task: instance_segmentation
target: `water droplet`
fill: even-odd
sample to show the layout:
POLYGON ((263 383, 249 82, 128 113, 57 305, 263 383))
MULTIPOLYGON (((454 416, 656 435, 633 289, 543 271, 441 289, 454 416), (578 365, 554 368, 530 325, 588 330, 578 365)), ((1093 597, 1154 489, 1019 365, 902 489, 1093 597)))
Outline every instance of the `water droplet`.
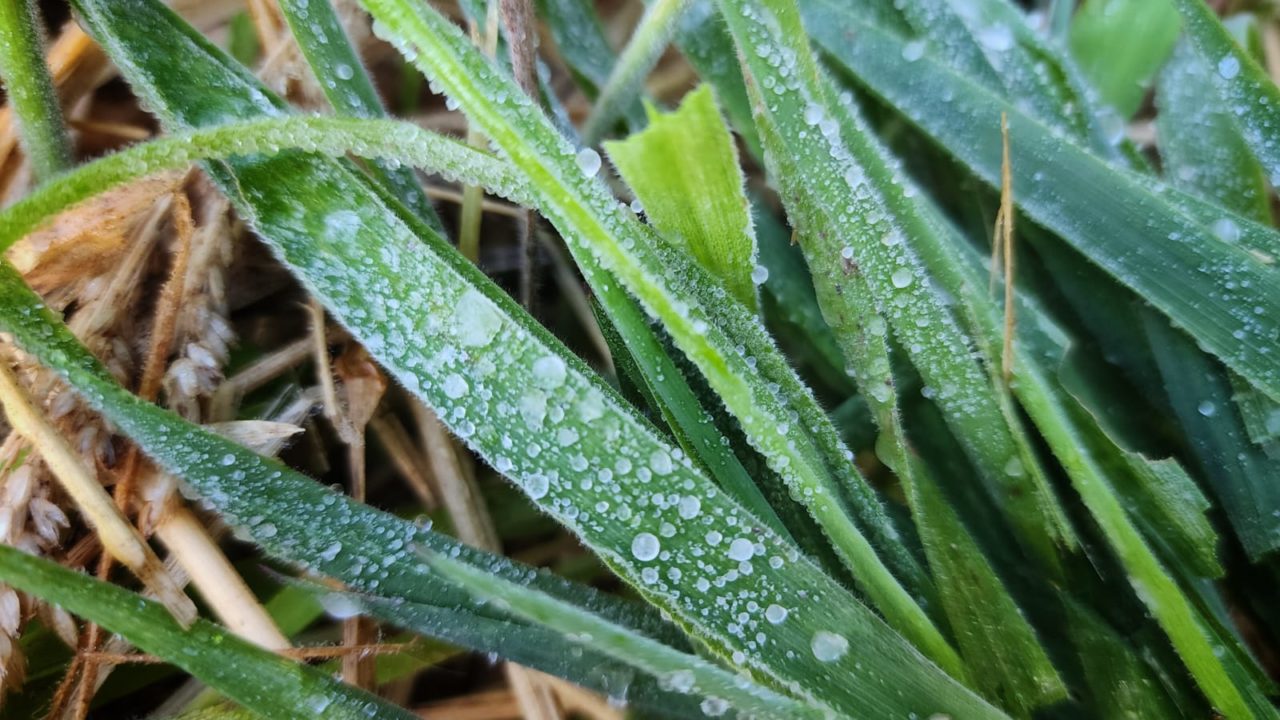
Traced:
POLYGON ((354 74, 353 68, 349 65, 343 63, 335 66, 334 70, 337 77, 343 80, 349 80, 353 78, 354 74))
POLYGON ((224 466, 231 466, 236 462, 236 458, 234 454, 228 453, 221 458, 221 464, 224 466))
POLYGON ((534 377, 535 384, 545 389, 555 389, 564 384, 566 376, 566 366, 563 360, 557 356, 545 356, 534 362, 532 370, 534 377))
POLYGON ((692 519, 698 516, 701 510, 701 504, 699 498, 692 496, 686 496, 681 498, 678 504, 677 509, 679 516, 683 519, 692 519))
POLYGON ((762 265, 756 265, 752 271, 751 276, 752 282, 756 285, 762 285, 769 279, 769 269, 762 265))
POLYGON ((765 615, 766 619, 772 624, 779 624, 785 621, 790 612, 785 608, 776 604, 771 604, 766 608, 765 615))
POLYGON ((815 126, 822 122, 825 116, 825 110, 820 104, 810 102, 806 107, 804 114, 804 119, 807 124, 811 126, 815 126))
POLYGON ((815 657, 822 662, 833 662, 839 660, 848 652, 849 646, 848 640, 841 635, 827 631, 820 631, 814 634, 811 643, 811 649, 815 657))
POLYGON ((576 154, 576 162, 581 171, 588 177, 594 177, 599 171, 602 165, 602 161, 600 156, 593 148, 584 148, 576 154))
POLYGON ((1220 76, 1224 79, 1230 80, 1236 77, 1239 73, 1241 68, 1239 60, 1231 53, 1222 57, 1217 64, 1217 69, 1220 76))
POLYGON ((633 555, 637 560, 649 562, 658 556, 660 549, 660 542, 656 536, 650 533, 644 532, 636 535, 632 543, 631 550, 633 555))
POLYGON ((1004 467, 1005 474, 1011 477, 1022 477, 1025 473, 1025 468, 1022 461, 1019 457, 1014 456, 1008 460, 1004 467))
POLYGON ((1234 243, 1238 242, 1241 232, 1239 225, 1232 219, 1228 217, 1223 217, 1212 223, 1212 233, 1225 242, 1234 243))
POLYGON ((654 451, 651 455, 649 461, 649 466, 653 473, 660 475, 668 475, 674 470, 671 455, 664 450, 659 449, 654 451))
POLYGON ((695 676, 693 672, 689 670, 679 670, 671 673, 668 677, 668 682, 672 690, 681 693, 689 693, 693 688, 695 684, 695 676))
POLYGON ((462 376, 456 373, 452 373, 446 377, 442 385, 443 392, 450 398, 455 399, 461 398, 468 392, 469 388, 468 384, 462 376))
POLYGON ((902 58, 908 62, 915 62, 923 57, 925 50, 925 42, 918 40, 906 43, 903 47, 902 54, 902 58))
POLYGON ((634 213, 638 215, 644 213, 644 208, 641 200, 637 197, 630 202, 630 208, 634 213))
POLYGON ((726 553, 730 559, 741 562, 750 560, 755 555, 755 549, 753 544, 750 540, 743 538, 736 538, 730 544, 726 553))
POLYGON ((530 498, 538 500, 546 496, 549 490, 549 479, 544 475, 539 473, 528 476, 524 481, 523 485, 530 498))
POLYGON ((912 283, 913 275, 909 268, 901 268, 892 273, 891 280, 895 288, 903 289, 907 287, 912 283))
POLYGON ((470 347, 480 347, 487 346, 501 329, 503 319, 486 296, 471 287, 460 298, 454 310, 453 319, 454 331, 462 345, 470 347))
POLYGON ((1216 414, 1216 405, 1212 402, 1207 400, 1200 403, 1197 408, 1198 412, 1203 416, 1207 417, 1211 417, 1216 414))

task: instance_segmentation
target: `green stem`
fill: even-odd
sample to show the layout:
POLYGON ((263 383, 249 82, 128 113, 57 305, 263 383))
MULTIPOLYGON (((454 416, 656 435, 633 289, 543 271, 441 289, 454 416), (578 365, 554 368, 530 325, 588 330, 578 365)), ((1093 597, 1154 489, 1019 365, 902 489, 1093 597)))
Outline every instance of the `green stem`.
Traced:
POLYGON ((601 139, 610 126, 633 102, 635 92, 668 45, 675 31, 677 22, 690 3, 686 0, 656 0, 648 8, 615 66, 606 84, 601 91, 583 129, 583 137, 586 145, 593 145, 601 139))
POLYGON ((38 181, 44 181, 72 166, 72 145, 62 118, 60 106, 49 74, 37 28, 37 16, 33 0, 6 0, 0 3, 0 71, 10 103, 18 122, 22 143, 38 181))

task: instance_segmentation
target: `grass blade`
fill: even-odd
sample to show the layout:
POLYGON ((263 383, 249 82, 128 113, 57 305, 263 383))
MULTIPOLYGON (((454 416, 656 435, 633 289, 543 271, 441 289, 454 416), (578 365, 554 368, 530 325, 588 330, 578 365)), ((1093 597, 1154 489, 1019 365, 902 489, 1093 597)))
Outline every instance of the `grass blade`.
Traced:
POLYGON ((605 135, 611 125, 632 102, 645 77, 657 62, 669 43, 678 23, 690 0, 655 0, 648 7, 624 50, 618 58, 606 83, 602 88, 582 131, 586 145, 594 145, 605 135))
POLYGON ((785 718, 820 718, 829 716, 830 709, 804 705, 728 672, 694 655, 685 653, 568 605, 552 597, 504 580, 436 554, 427 558, 432 567, 472 593, 478 602, 499 604, 540 625, 557 630, 568 638, 586 637, 592 648, 640 668, 681 692, 697 693, 706 697, 701 706, 708 715, 717 715, 729 705, 749 716, 785 718))
POLYGON ((974 170, 983 180, 995 187, 999 181, 1000 147, 994 120, 1007 111, 1014 144, 1014 185, 1026 189, 1017 198, 1021 209, 1146 299, 1230 367, 1271 396, 1280 398, 1280 367, 1270 359, 1270 347, 1280 332, 1280 281, 1266 259, 1245 248, 1276 246, 1276 232, 1240 219, 1241 243, 1229 245, 1211 233, 1202 217, 1192 217, 1164 197, 1166 191, 1148 179, 1117 170, 1007 102, 962 77, 926 53, 913 64, 898 63, 905 41, 849 16, 849 25, 810 27, 814 37, 833 58, 974 170), (1221 276, 1233 276, 1238 292, 1230 302, 1217 289, 1221 276), (860 42, 848 43, 844 34, 857 27, 860 42))
MULTIPOLYGON (((388 115, 368 74, 329 0, 283 0, 279 6, 292 34, 316 78, 323 93, 338 114, 366 118, 382 118, 388 115)), ((437 232, 443 232, 441 221, 426 196, 412 168, 402 166, 389 160, 375 160, 369 172, 437 232)))
POLYGON ((757 99, 757 122, 794 221, 800 224, 806 242, 801 242, 820 294, 819 299, 844 353, 861 375, 859 382, 870 401, 886 404, 879 413, 882 431, 893 432, 891 400, 894 390, 888 359, 887 334, 890 330, 930 387, 956 435, 990 484, 991 492, 1040 558, 1053 558, 1057 545, 1071 546, 1071 532, 1034 455, 1026 444, 1018 442, 993 388, 990 375, 973 356, 971 342, 934 288, 927 282, 923 262, 894 213, 887 212, 883 188, 899 182, 852 107, 840 101, 820 75, 805 40, 793 5, 734 2, 723 7, 756 88, 775 88, 757 99), (773 53, 774 46, 791 59, 785 63, 773 53))
POLYGON ((1148 86, 1171 53, 1181 31, 1181 22, 1171 0, 1087 0, 1075 15, 1070 26, 1069 45, 1083 72, 1101 96, 1102 101, 1114 108, 1122 119, 1129 119, 1138 110, 1148 86), (1133 28, 1142 28, 1143 32, 1135 37, 1133 28))
POLYGON ((1280 185, 1280 138, 1275 130, 1280 126, 1280 90, 1253 57, 1239 47, 1213 11, 1201 0, 1174 0, 1185 24, 1187 36, 1205 64, 1216 71, 1211 76, 1221 99, 1227 106, 1246 142, 1262 165, 1272 185, 1280 185))
POLYGON ((60 104, 51 81, 43 50, 35 0, 14 0, 0 4, 0 71, 8 102, 15 112, 21 130, 20 137, 36 178, 41 181, 48 180, 72 165, 73 148, 63 121, 60 104))
POLYGON ((123 636, 139 648, 176 665, 262 717, 378 719, 409 718, 413 715, 368 693, 342 683, 320 671, 286 659, 251 644, 206 621, 198 620, 184 631, 162 606, 115 586, 97 581, 7 546, 0 546, 0 581, 49 601, 123 636))
POLYGON ((644 212, 650 223, 666 238, 693 256, 709 273, 721 281, 732 296, 753 311, 757 310, 755 236, 736 149, 723 122, 709 86, 690 92, 677 111, 663 115, 650 108, 650 126, 624 140, 604 143, 610 159, 644 206, 644 212))

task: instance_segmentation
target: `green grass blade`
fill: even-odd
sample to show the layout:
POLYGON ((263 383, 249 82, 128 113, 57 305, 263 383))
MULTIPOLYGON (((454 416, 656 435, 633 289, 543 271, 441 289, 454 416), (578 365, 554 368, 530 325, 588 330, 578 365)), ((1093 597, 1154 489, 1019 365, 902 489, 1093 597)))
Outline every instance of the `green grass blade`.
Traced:
MULTIPOLYGON (((1205 97, 1213 97, 1217 92, 1211 75, 1217 72, 1184 40, 1179 45, 1161 73, 1157 98, 1160 111, 1156 118, 1165 177, 1174 185, 1197 193, 1244 216, 1269 225, 1272 218, 1266 175, 1260 163, 1254 158, 1230 114, 1220 104, 1203 102, 1205 97)), ((1280 414, 1280 405, 1233 375, 1232 389, 1250 438, 1257 444, 1271 443, 1280 435, 1280 414)), ((1238 227, 1230 217, 1222 217, 1210 227, 1221 237, 1232 241, 1238 234, 1238 227)))
POLYGON ((998 122, 1001 112, 1008 112, 1013 145, 1014 186, 1023 189, 1017 199, 1022 210, 1057 234, 1123 284, 1139 293, 1229 366, 1272 397, 1280 397, 1280 367, 1270 358, 1271 346, 1280 332, 1280 280, 1266 260, 1247 250, 1257 242, 1269 247, 1277 245, 1276 233, 1241 218, 1241 242, 1231 246, 1215 236, 1200 217, 1190 217, 1152 188, 1152 180, 1117 170, 1010 104, 963 78, 926 54, 914 63, 898 63, 905 41, 850 17, 859 34, 859 43, 849 43, 844 35, 851 27, 813 27, 811 33, 830 55, 993 186, 998 184, 1000 157, 998 122), (1222 276, 1231 276, 1238 290, 1229 300, 1218 289, 1222 276))
MULTIPOLYGON (((1019 379, 1013 390, 1072 479, 1073 484, 1129 574, 1130 581, 1170 637, 1201 686, 1220 708, 1230 707, 1243 716, 1273 714, 1262 692, 1245 667, 1218 655, 1217 641, 1206 621, 1162 565, 1127 513, 1099 464, 1088 450, 1087 434, 1062 401, 1053 382, 1026 351, 1039 345, 1034 342, 1022 348, 1015 342, 1019 379)), ((951 83, 936 89, 929 99, 950 98, 944 109, 928 102, 933 113, 954 112, 964 99, 986 94, 984 90, 964 82, 940 64, 929 64, 937 71, 921 74, 909 67, 910 73, 904 77, 901 63, 890 63, 886 59, 899 57, 904 43, 870 26, 858 25, 857 68, 862 77, 872 72, 888 76, 891 65, 903 91, 892 98, 903 108, 914 110, 925 105, 915 92, 921 85, 945 77, 951 83)), ((832 54, 849 62, 855 55, 847 45, 834 49, 831 43, 847 29, 829 32, 824 28, 810 29, 832 54)), ((1048 163, 1024 146, 1018 153, 1018 130, 1014 127, 1014 168, 1021 162, 1038 165, 1037 171, 1049 175, 1048 163)), ((930 131, 958 133, 956 124, 908 115, 930 131)), ((973 266, 959 261, 930 266, 935 275, 946 278, 946 267, 959 269, 973 266)), ((990 115, 997 117, 1005 109, 1013 119, 1016 109, 993 99, 990 115)), ((1034 177, 1015 178, 1015 187, 1037 188, 1034 177)), ((974 321, 992 326, 995 320, 987 313, 974 313, 974 321)), ((1105 166, 1109 174, 1123 175, 1080 151, 1090 162, 1105 166)), ((996 156, 984 158, 998 166, 998 146, 987 149, 996 156)), ((1060 164, 1064 155, 1056 147, 1050 157, 1060 164)), ((970 123, 960 127, 971 129, 975 110, 963 114, 970 123)), ((1023 116, 1026 127, 1043 128, 1039 124, 1023 116)), ((951 148, 964 157, 968 149, 951 148)), ((1032 211, 1024 190, 1024 207, 1032 211)), ((998 134, 993 134, 992 142, 998 145, 998 134)), ((983 174, 994 171, 981 166, 983 174)), ((1090 211, 1096 217, 1096 204, 1090 211)), ((943 284, 954 287, 952 280, 943 284)))
POLYGON ((677 29, 675 39, 678 48, 703 81, 712 85, 733 128, 742 139, 750 153, 757 158, 763 157, 753 120, 744 82, 735 57, 732 40, 719 16, 714 0, 691 0, 689 9, 684 13, 677 29))
POLYGON ((640 307, 620 288, 609 286, 600 296, 607 304, 608 317, 622 347, 638 376, 637 382, 646 391, 680 444, 690 456, 696 458, 724 490, 754 515, 786 538, 789 533, 755 481, 717 431, 714 421, 690 386, 683 372, 670 356, 640 307))
POLYGON ((1280 488, 1274 480, 1280 472, 1280 459, 1270 457, 1263 448, 1253 444, 1248 437, 1235 404, 1231 402, 1232 390, 1228 375, 1212 359, 1198 352, 1190 340, 1154 318, 1146 327, 1175 414, 1184 428, 1204 476, 1208 479, 1239 538, 1251 558, 1258 560, 1280 547, 1280 488))
MULTIPOLYGON (((804 89, 805 69, 778 62, 771 52, 756 52, 756 47, 771 48, 784 37, 804 37, 785 30, 771 37, 743 18, 765 18, 770 10, 752 5, 725 9, 738 42, 750 39, 739 51, 752 74, 749 88, 774 87, 769 97, 757 97, 757 125, 776 176, 789 200, 792 218, 800 218, 802 242, 816 275, 824 308, 862 384, 882 432, 877 454, 899 474, 946 610, 967 655, 975 685, 1019 715, 1065 696, 1065 689, 1031 629, 952 509, 944 502, 923 467, 913 462, 899 418, 897 393, 890 376, 884 317, 863 308, 884 308, 895 334, 904 326, 938 332, 949 324, 965 358, 971 357, 966 341, 931 290, 911 293, 898 276, 913 259, 866 252, 867 246, 896 249, 906 245, 900 228, 888 222, 862 224, 868 216, 885 217, 886 207, 874 205, 876 181, 889 176, 886 163, 870 144, 863 144, 861 158, 873 157, 880 165, 866 173, 868 182, 851 187, 828 184, 832 178, 865 177, 841 143, 837 127, 824 127, 821 83, 810 58, 810 91, 818 96, 806 104, 775 89, 794 78, 804 89), (932 302, 936 315, 893 316, 906 307, 917 309, 932 302), (842 197, 859 197, 864 206, 848 206, 842 197), (983 604, 964 599, 976 596, 987 598, 983 604), (1002 633, 1002 641, 992 642, 992 631, 1002 633), (866 278, 867 292, 858 288, 860 278, 866 278), (872 274, 881 273, 878 285, 872 274)), ((932 357, 925 354, 926 334, 906 332, 900 340, 919 344, 910 354, 927 378, 943 389, 942 408, 947 409, 946 387, 957 387, 956 403, 975 404, 953 373, 946 380, 936 345, 932 357)), ((987 398, 997 425, 1005 422, 985 373, 975 362, 970 387, 987 398)), ((995 457, 998 469, 1007 468, 1018 452, 1010 437, 1005 451, 995 457)), ((1029 532, 1044 533, 1044 525, 1031 524, 1029 532)), ((1052 558, 1052 545, 1039 548, 1052 558)), ((781 8, 779 23, 785 23, 786 8, 781 8)), ((907 276, 908 281, 924 275, 919 271, 907 276)), ((837 111, 834 117, 853 122, 837 111)))
POLYGON ((647 8, 625 49, 619 56, 606 83, 601 90, 581 133, 587 145, 594 145, 605 135, 616 120, 633 101, 645 78, 655 65, 670 42, 682 14, 688 7, 690 0, 654 0, 647 8))
POLYGON ((1069 43, 1072 53, 1104 102, 1116 110, 1123 120, 1132 117, 1139 108, 1147 88, 1173 49, 1181 30, 1181 22, 1172 0, 1087 0, 1076 13, 1070 26, 1069 43), (1142 32, 1134 34, 1135 28, 1141 28, 1142 32))
POLYGON ((368 693, 345 684, 320 671, 268 652, 206 621, 198 620, 188 629, 181 628, 162 605, 7 546, 0 546, 0 581, 46 600, 122 636, 139 648, 176 665, 262 717, 282 718, 385 719, 415 717, 411 714, 368 693))
MULTIPOLYGON (((760 93, 757 122, 794 221, 801 225, 805 253, 819 291, 819 299, 846 356, 861 375, 859 382, 870 401, 889 404, 894 390, 888 359, 887 332, 892 332, 935 395, 954 432, 990 484, 992 492, 1029 545, 1043 558, 1052 558, 1058 545, 1071 546, 1071 532, 1028 444, 1019 442, 994 390, 989 373, 974 357, 970 340, 928 279, 919 252, 895 213, 886 207, 885 188, 901 182, 850 106, 839 100, 821 76, 806 43, 794 6, 735 2, 724 9, 756 88, 774 88, 760 93), (794 60, 783 62, 773 52, 783 53, 794 60)), ((879 412, 884 432, 893 426, 891 409, 879 412)))
MULTIPOLYGON (((601 652, 580 637, 576 641, 557 631, 518 617, 494 603, 477 605, 468 596, 409 602, 399 598, 364 593, 346 592, 298 581, 299 585, 290 586, 320 598, 340 615, 358 612, 422 635, 481 653, 489 653, 500 647, 503 657, 528 667, 563 678, 599 692, 632 709, 668 717, 697 719, 703 715, 696 699, 662 687, 662 683, 638 669, 627 659, 617 660, 601 652)), ((651 633, 652 629, 640 630, 606 618, 602 620, 631 633, 651 633)), ((689 647, 685 641, 671 643, 673 638, 661 637, 663 643, 682 652, 689 647)), ((563 603, 575 612, 588 613, 597 618, 599 614, 581 605, 563 603)))
POLYGON ((1187 36, 1206 65, 1214 70, 1211 76, 1221 99, 1239 127, 1244 139, 1262 165, 1272 185, 1280 185, 1280 115, 1280 90, 1254 58, 1238 46, 1217 16, 1202 0, 1174 0, 1185 24, 1187 36))
POLYGON ((3 80, 7 100, 18 122, 22 144, 38 181, 48 180, 72 165, 73 149, 62 116, 61 108, 46 65, 35 0, 13 0, 0 4, 0 76, 3 80))
POLYGON ((1088 659, 1082 669, 1088 689, 1093 696, 1094 704, 1103 720, 1167 720, 1184 716, 1163 690, 1151 670, 1118 633, 1086 607, 1070 601, 1066 605, 1066 620, 1070 627, 1070 635, 1081 656, 1088 659))
POLYGON ((736 676, 697 656, 680 651, 519 584, 506 581, 441 555, 427 556, 427 561, 444 576, 470 591, 478 602, 498 604, 538 624, 558 631, 568 638, 581 638, 594 649, 639 668, 682 692, 695 693, 705 697, 702 707, 711 716, 731 705, 747 715, 770 718, 821 718, 830 716, 831 709, 800 702, 736 676))
MULTIPOLYGON (((559 52, 584 94, 595 99, 612 74, 617 58, 602 28, 593 0, 537 0, 537 15, 545 25, 559 52)), ((622 118, 630 128, 644 127, 645 114, 640 97, 635 97, 626 107, 622 118)), ((569 134, 576 132, 567 121, 563 129, 569 134)))
POLYGON ((973 683, 979 691, 1016 717, 1028 717, 1035 710, 1067 698, 1067 689, 1036 634, 999 577, 923 463, 916 461, 910 471, 902 475, 916 524, 939 592, 940 601, 947 615, 959 649, 969 666, 973 683))
MULTIPOLYGON (((329 0, 283 0, 279 6, 292 34, 316 78, 323 93, 338 114, 366 118, 380 118, 388 115, 369 76, 329 0)), ((370 170, 371 174, 390 189, 394 194, 436 231, 443 233, 443 226, 412 169, 389 160, 375 160, 370 170)))
POLYGON ((56 178, 0 213, 0 249, 5 249, 52 216, 100 192, 161 171, 181 169, 198 160, 219 160, 278 152, 285 149, 301 149, 338 157, 351 153, 364 157, 392 159, 431 170, 451 180, 475 182, 515 202, 532 202, 525 182, 508 164, 456 140, 425 131, 409 123, 391 120, 359 120, 324 117, 280 117, 193 130, 131 147, 82 166, 56 178))
MULTIPOLYGON (((742 543, 707 547, 707 527, 738 535, 746 515, 624 407, 614 393, 501 294, 474 268, 413 219, 380 202, 379 189, 333 160, 283 153, 272 158, 236 162, 234 181, 222 170, 210 167, 248 218, 307 285, 405 386, 425 397, 458 434, 539 500, 540 506, 569 526, 650 600, 696 631, 700 639, 721 653, 844 708, 867 707, 889 713, 950 711, 985 716, 999 714, 927 663, 898 636, 804 558, 788 557, 788 545, 766 528, 753 527, 751 576, 743 576, 742 543), (760 607, 801 594, 828 599, 774 627, 754 626, 793 653, 766 653, 717 607, 722 600, 734 608, 753 601, 760 607), (879 658, 873 667, 848 654, 827 654, 836 627, 851 645, 879 658), (698 521, 668 530, 685 494, 699 498, 698 521), (547 428, 568 421, 579 435, 575 444, 545 443, 547 428), (664 494, 659 506, 645 477, 680 490, 664 494), (475 382, 465 390, 449 378, 465 365, 475 382), (476 422, 499 410, 514 421, 500 426, 476 422), (909 699, 891 689, 904 681, 918 690, 909 699), (669 554, 649 555, 651 535, 669 554), (821 660, 805 647, 819 635, 821 660), (839 671, 839 686, 827 686, 821 679, 839 671), (662 571, 681 569, 680 581, 662 571), (575 470, 581 454, 588 468, 575 470)), ((133 0, 125 3, 78 2, 82 15, 150 104, 172 124, 208 122, 236 111, 252 115, 275 105, 238 70, 211 56, 216 50, 193 40, 181 47, 184 70, 170 74, 157 51, 154 38, 190 35, 173 15, 155 4, 133 0), (197 105, 184 85, 195 66, 209 91, 197 105)), ((572 153, 550 128, 535 142, 512 141, 511 131, 491 122, 481 128, 540 182, 548 175, 572 182, 578 192, 541 195, 553 220, 583 220, 584 207, 571 201, 579 194, 592 198, 593 211, 605 213, 580 227, 599 240, 603 221, 614 228, 618 206, 574 166, 572 153), (558 154, 554 172, 531 162, 531 148, 552 148, 558 154)), ((496 84, 495 73, 451 24, 419 7, 397 9, 447 28, 447 59, 466 58, 467 76, 496 84)), ((529 106, 512 84, 498 85, 483 96, 468 83, 463 105, 520 112, 529 106)), ((461 80, 452 75, 445 87, 457 97, 461 80)), ((689 318, 672 325, 689 335, 689 318)), ((579 225, 569 224, 564 235, 574 237, 579 225)))
POLYGON ((368 2, 383 31, 464 107, 475 123, 528 175, 541 200, 538 207, 558 228, 583 267, 597 261, 618 279, 664 327, 738 419, 750 440, 794 490, 793 496, 807 506, 880 610, 895 618, 899 627, 915 629, 920 637, 928 638, 928 622, 911 596, 875 551, 880 548, 894 558, 896 542, 869 543, 864 530, 891 537, 892 531, 862 479, 856 475, 832 427, 754 317, 742 305, 726 301, 722 290, 688 257, 647 233, 631 214, 621 208, 595 176, 598 160, 593 151, 575 152, 542 116, 510 93, 508 80, 495 73, 454 27, 434 12, 396 0, 368 2), (859 529, 840 500, 846 486, 859 494, 855 507, 866 525, 859 529), (792 410, 800 416, 800 424, 786 420, 792 410))
POLYGON ((623 140, 604 143, 608 156, 643 205, 646 218, 670 242, 676 243, 725 285, 730 294, 749 309, 758 310, 755 236, 736 148, 722 120, 709 85, 689 93, 677 111, 664 115, 652 110, 648 128, 623 140))

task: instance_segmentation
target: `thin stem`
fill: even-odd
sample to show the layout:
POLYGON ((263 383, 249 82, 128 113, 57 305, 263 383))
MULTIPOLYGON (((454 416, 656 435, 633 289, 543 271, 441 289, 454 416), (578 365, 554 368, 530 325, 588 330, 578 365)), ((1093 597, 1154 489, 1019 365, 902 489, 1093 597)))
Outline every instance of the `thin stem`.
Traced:
POLYGON ((613 122, 621 115, 628 103, 632 102, 635 92, 667 47, 683 12, 689 5, 688 0, 657 0, 649 6, 627 45, 620 56, 606 84, 600 93, 583 129, 583 139, 587 145, 593 145, 600 140, 613 122))
POLYGON ((34 0, 6 0, 0 3, 0 74, 20 128, 22 144, 38 181, 45 181, 72 166, 72 147, 42 49, 34 0))

